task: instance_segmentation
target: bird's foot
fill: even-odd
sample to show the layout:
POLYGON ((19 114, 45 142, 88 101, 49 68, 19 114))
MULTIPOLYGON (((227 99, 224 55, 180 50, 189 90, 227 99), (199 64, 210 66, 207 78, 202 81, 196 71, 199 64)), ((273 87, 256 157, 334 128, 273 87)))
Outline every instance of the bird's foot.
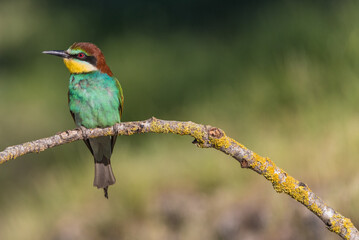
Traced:
POLYGON ((75 128, 75 130, 80 130, 84 139, 88 139, 87 138, 86 130, 88 129, 82 126, 78 126, 80 127, 75 128))

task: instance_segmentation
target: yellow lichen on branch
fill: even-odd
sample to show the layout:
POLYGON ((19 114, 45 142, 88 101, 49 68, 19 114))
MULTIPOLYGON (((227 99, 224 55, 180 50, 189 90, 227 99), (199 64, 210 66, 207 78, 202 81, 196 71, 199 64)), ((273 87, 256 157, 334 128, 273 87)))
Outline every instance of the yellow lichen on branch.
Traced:
POLYGON ((321 199, 304 183, 295 179, 280 168, 269 158, 263 157, 250 150, 235 140, 227 136, 222 129, 190 122, 169 121, 153 118, 142 121, 119 123, 111 127, 91 129, 80 128, 63 132, 50 137, 37 140, 14 146, 10 146, 0 153, 0 164, 29 153, 40 152, 50 148, 83 139, 112 135, 130 135, 142 133, 171 133, 181 135, 188 135, 194 138, 193 143, 202 148, 214 148, 234 158, 240 163, 242 168, 248 168, 258 173, 271 182, 275 191, 279 193, 286 193, 294 199, 301 203, 321 219, 331 231, 336 233, 344 239, 353 240, 359 240, 359 233, 353 224, 350 219, 346 218, 329 206, 321 199))

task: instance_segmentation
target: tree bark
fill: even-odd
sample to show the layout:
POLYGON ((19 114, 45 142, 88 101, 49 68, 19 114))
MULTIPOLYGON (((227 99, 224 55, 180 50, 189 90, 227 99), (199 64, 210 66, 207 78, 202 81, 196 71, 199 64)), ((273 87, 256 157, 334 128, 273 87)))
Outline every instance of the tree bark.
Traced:
POLYGON ((65 131, 50 137, 28 142, 18 145, 7 147, 4 151, 0 152, 0 164, 29 153, 38 153, 47 149, 82 139, 113 135, 130 135, 142 133, 172 133, 180 135, 188 135, 194 137, 193 143, 202 148, 214 148, 221 151, 226 154, 231 156, 239 162, 242 168, 247 168, 252 170, 263 176, 272 183, 275 191, 279 193, 283 192, 287 194, 297 201, 301 203, 321 219, 325 224, 329 230, 348 240, 359 240, 359 234, 358 230, 353 224, 350 219, 345 217, 330 207, 309 188, 307 184, 297 180, 280 168, 272 161, 267 157, 263 157, 248 149, 240 143, 229 137, 221 129, 207 125, 203 125, 191 122, 169 121, 153 118, 142 121, 119 123, 111 127, 91 129, 82 128, 65 131))

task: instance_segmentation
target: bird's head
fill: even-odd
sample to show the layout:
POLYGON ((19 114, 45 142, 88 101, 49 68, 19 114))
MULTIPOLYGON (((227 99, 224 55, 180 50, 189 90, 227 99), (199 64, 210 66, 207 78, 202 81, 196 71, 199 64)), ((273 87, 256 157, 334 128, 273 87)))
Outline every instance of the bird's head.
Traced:
POLYGON ((96 71, 100 71, 107 74, 111 77, 113 75, 110 69, 106 64, 104 56, 99 48, 95 45, 91 43, 85 42, 78 42, 80 43, 75 43, 70 46, 67 50, 61 50, 43 51, 44 54, 48 54, 57 56, 62 57, 66 66, 69 70, 71 74, 86 73, 96 71))

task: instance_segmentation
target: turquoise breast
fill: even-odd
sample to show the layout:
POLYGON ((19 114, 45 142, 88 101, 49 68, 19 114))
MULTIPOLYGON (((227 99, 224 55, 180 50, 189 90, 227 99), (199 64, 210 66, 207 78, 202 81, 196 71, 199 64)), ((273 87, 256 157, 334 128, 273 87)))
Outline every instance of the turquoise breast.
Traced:
POLYGON ((119 90, 116 85, 116 80, 104 73, 97 71, 84 74, 73 74, 70 76, 69 89, 69 107, 74 117, 77 126, 83 126, 87 128, 104 127, 112 126, 116 123, 120 122, 119 105, 120 107, 119 96, 119 90))

